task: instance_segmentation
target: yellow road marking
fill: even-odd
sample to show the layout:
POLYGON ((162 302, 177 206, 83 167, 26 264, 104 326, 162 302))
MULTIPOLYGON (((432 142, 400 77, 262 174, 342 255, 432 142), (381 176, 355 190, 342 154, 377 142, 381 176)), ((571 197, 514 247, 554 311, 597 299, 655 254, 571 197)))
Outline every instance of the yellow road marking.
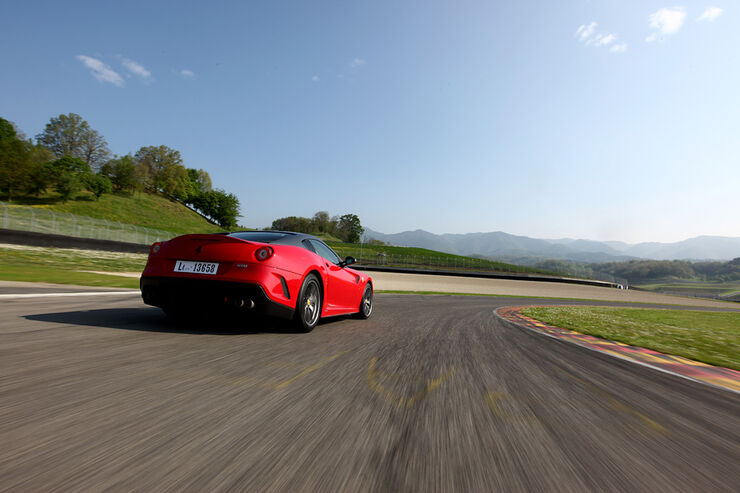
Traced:
POLYGON ((376 381, 375 367, 377 362, 377 357, 373 357, 370 362, 367 374, 367 382, 370 388, 390 402, 395 402, 398 406, 403 406, 404 399, 395 395, 395 394, 386 389, 376 381))
POLYGON ((408 400, 407 407, 410 408, 416 401, 420 400, 440 385, 449 378, 456 372, 454 368, 449 371, 443 375, 436 379, 428 381, 427 387, 423 391, 416 395, 412 397, 408 400))
POLYGON ((439 386, 456 372, 454 368, 438 378, 428 381, 426 388, 420 392, 408 399, 399 396, 387 389, 377 382, 377 378, 378 374, 375 369, 378 357, 373 357, 369 363, 367 375, 367 382, 369 387, 388 401, 402 407, 410 408, 418 401, 422 399, 428 394, 439 386))
POLYGON ((289 379, 278 384, 274 388, 277 390, 283 389, 295 381, 305 376, 330 362, 345 354, 350 351, 345 351, 329 357, 323 360, 318 363, 307 368, 295 376, 289 379))

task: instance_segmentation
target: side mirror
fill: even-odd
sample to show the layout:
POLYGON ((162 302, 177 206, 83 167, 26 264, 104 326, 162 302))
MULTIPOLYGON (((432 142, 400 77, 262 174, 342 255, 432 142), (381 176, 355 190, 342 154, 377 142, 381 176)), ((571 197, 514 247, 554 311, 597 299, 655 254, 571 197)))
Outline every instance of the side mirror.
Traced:
POLYGON ((358 261, 353 257, 351 256, 347 256, 344 261, 340 262, 339 265, 342 269, 343 268, 349 265, 355 264, 358 261))

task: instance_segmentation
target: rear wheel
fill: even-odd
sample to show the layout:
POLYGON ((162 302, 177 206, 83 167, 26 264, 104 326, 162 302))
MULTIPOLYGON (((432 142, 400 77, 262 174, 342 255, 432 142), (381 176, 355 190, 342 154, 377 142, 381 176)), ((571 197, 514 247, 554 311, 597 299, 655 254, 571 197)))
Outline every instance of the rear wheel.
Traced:
POLYGON ((308 332, 312 331, 319 321, 321 309, 321 289, 319 281, 314 274, 310 274, 304 281, 299 293, 294 320, 295 325, 297 329, 304 332, 308 332))
POLYGON ((370 283, 368 283, 365 288, 360 304, 358 314, 358 318, 365 319, 369 318, 372 312, 373 302, 373 291, 372 287, 370 283))

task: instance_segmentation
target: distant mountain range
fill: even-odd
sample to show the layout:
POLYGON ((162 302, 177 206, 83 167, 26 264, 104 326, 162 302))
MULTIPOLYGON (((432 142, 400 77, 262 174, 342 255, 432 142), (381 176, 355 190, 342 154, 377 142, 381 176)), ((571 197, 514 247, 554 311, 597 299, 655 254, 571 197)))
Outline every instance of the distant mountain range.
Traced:
POLYGON ((638 259, 669 260, 729 260, 740 257, 740 237, 701 236, 673 243, 650 242, 635 244, 613 241, 604 242, 580 239, 539 239, 498 232, 437 235, 423 230, 407 231, 394 234, 386 234, 366 229, 363 237, 364 241, 375 239, 393 245, 425 248, 455 254, 529 263, 544 259, 556 259, 580 262, 608 262, 638 259))

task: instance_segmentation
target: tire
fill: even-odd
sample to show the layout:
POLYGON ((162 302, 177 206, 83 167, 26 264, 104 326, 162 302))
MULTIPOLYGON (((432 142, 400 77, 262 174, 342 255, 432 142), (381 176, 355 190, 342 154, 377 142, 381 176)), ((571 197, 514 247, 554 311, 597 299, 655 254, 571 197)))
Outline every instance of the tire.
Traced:
POLYGON ((298 296, 294 320, 295 327, 302 332, 308 332, 312 331, 320 319, 322 303, 321 285, 319 280, 314 274, 310 274, 305 279, 302 285, 298 296))
POLYGON ((369 282, 365 288, 362 298, 360 302, 359 310, 356 316, 361 319, 365 319, 369 318, 372 312, 373 304, 373 290, 372 286, 369 282))

